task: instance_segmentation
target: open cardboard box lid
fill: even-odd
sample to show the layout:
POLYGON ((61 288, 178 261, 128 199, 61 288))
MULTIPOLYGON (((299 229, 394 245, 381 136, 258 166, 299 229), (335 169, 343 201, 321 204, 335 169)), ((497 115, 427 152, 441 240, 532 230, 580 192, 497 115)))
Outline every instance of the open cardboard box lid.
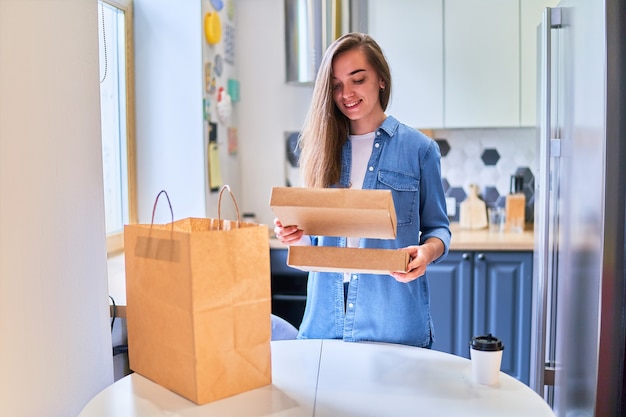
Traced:
POLYGON ((271 194, 270 207, 283 225, 297 225, 307 235, 375 238, 386 239, 394 239, 396 235, 396 214, 392 196, 390 190, 358 190, 334 188, 315 189, 311 188, 287 187, 274 187, 271 194))
POLYGON ((319 246, 290 246, 288 252, 287 265, 305 271, 338 272, 350 272, 380 274, 386 274, 392 271, 405 273, 409 262, 409 254, 403 251, 390 249, 350 248, 343 248, 319 246))

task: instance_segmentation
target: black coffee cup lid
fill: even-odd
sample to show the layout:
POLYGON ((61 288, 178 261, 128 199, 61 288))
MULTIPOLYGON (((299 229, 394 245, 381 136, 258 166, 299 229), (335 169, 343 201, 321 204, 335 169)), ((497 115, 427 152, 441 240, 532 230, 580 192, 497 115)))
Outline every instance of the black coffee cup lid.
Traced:
POLYGON ((469 344, 472 349, 483 351, 499 351, 505 349, 502 341, 495 337, 491 333, 485 336, 479 336, 473 337, 469 344))

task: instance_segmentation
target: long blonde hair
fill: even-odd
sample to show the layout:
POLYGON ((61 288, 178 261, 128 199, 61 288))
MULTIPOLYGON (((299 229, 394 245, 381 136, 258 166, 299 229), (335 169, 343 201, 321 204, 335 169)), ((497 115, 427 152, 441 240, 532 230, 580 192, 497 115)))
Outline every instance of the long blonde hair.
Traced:
POLYGON ((332 95, 333 64, 334 58, 341 53, 354 49, 358 49, 364 53, 369 64, 373 67, 384 82, 385 89, 380 91, 379 97, 381 106, 384 112, 388 104, 391 92, 391 78, 389 66, 379 45, 369 35, 360 33, 348 33, 335 41, 328 47, 322 59, 315 83, 311 104, 304 123, 298 145, 301 151, 299 161, 302 178, 305 186, 317 188, 329 187, 339 183, 341 172, 341 151, 349 133, 349 121, 336 106, 332 95))

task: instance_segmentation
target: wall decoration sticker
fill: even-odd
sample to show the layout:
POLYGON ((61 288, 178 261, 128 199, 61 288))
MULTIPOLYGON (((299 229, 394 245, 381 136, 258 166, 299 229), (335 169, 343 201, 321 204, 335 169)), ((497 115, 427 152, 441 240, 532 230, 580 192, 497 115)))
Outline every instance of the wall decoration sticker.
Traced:
POLYGON ((235 10, 234 4, 234 0, 227 0, 227 5, 226 3, 227 11, 227 15, 230 21, 231 19, 231 22, 234 18, 235 10))
POLYGON ((235 79, 228 79, 227 83, 227 87, 228 93, 231 97, 231 101, 235 103, 239 101, 240 99, 239 81, 235 79))
POLYGON ((208 137, 209 142, 213 142, 217 143, 217 134, 218 128, 217 123, 213 122, 209 122, 207 131, 208 137))
POLYGON ((211 101, 207 98, 203 98, 203 117, 205 121, 211 121, 211 114, 210 110, 211 106, 211 101))
POLYGON ((215 93, 216 89, 216 82, 215 78, 212 74, 212 63, 207 61, 204 65, 205 83, 205 92, 211 95, 215 93))
POLYGON ((222 184, 221 169, 220 167, 219 152, 218 146, 216 142, 209 142, 208 151, 209 177, 209 183, 210 191, 214 192, 219 190, 222 184))
POLYGON ((223 69, 223 60, 221 55, 216 53, 215 57, 214 68, 215 74, 218 78, 222 75, 223 69))
POLYGON ((223 0, 211 0, 211 4, 212 4, 216 11, 220 11, 223 7, 224 5, 223 0))
POLYGON ((232 25, 226 24, 224 26, 224 60, 227 64, 231 65, 235 65, 235 29, 232 25))
POLYGON ((207 12, 204 19, 204 32, 206 40, 210 45, 214 45, 218 43, 221 39, 222 33, 221 22, 218 12, 207 12))
POLYGON ((229 155, 236 155, 238 150, 238 131, 236 127, 229 127, 228 130, 228 151, 229 155))
POLYGON ((216 123, 209 123, 208 132, 207 155, 209 189, 213 192, 218 191, 221 187, 222 183, 221 168, 220 166, 219 151, 217 140, 217 131, 218 127, 216 123))
POLYGON ((230 95, 225 91, 224 87, 219 87, 217 95, 217 113, 219 121, 224 124, 228 124, 232 111, 232 104, 230 95))

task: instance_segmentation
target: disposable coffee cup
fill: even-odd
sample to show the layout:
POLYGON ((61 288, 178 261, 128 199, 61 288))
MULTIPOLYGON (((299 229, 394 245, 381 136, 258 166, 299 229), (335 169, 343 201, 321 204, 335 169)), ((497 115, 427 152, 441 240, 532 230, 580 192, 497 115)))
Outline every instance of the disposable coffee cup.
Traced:
POLYGON ((474 336, 470 342, 470 355, 472 367, 472 376, 474 381, 479 384, 486 385, 496 385, 499 381, 499 376, 504 346, 502 342, 491 334, 484 336, 474 336))

